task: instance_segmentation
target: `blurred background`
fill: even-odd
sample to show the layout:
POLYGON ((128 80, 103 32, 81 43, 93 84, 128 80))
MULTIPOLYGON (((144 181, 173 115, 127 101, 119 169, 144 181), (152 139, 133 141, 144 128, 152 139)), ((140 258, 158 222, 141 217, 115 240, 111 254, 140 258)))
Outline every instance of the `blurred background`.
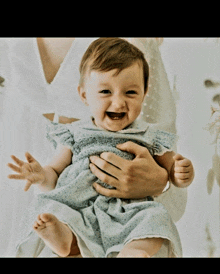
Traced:
POLYGON ((178 229, 181 237, 184 257, 220 257, 220 189, 215 179, 210 183, 207 182, 207 176, 209 171, 212 166, 212 158, 215 153, 216 144, 211 145, 212 139, 209 131, 204 129, 209 122, 212 113, 211 107, 214 103, 212 98, 219 98, 215 96, 220 94, 220 42, 218 38, 165 38, 160 48, 165 67, 176 102, 177 110, 177 132, 179 136, 178 147, 178 152, 189 158, 193 162, 196 174, 194 181, 188 189, 188 200, 186 210, 184 216, 177 224, 178 229))

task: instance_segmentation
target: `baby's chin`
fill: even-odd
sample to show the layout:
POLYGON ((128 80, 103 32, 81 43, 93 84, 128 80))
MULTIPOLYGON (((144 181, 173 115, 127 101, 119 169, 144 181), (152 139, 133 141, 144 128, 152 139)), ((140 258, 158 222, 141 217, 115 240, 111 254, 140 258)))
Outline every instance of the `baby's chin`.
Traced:
POLYGON ((128 127, 130 124, 122 125, 121 126, 117 124, 113 125, 109 125, 101 124, 103 125, 98 125, 96 126, 104 130, 113 132, 117 132, 122 130, 128 127))
POLYGON ((100 122, 101 123, 96 123, 96 121, 94 121, 95 125, 99 128, 109 131, 114 132, 120 131, 128 127, 131 123, 127 117, 125 116, 126 117, 122 117, 122 119, 119 119, 107 117, 105 120, 100 122))

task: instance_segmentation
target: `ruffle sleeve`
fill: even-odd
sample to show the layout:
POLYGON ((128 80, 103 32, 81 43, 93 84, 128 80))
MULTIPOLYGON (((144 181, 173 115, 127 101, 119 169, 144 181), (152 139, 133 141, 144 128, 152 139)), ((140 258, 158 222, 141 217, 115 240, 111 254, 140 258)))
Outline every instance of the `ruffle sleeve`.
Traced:
POLYGON ((68 129, 69 123, 68 125, 51 122, 52 123, 48 124, 46 129, 47 131, 46 136, 48 140, 52 143, 55 149, 56 149, 57 145, 60 144, 61 144, 68 147, 72 150, 74 143, 74 136, 72 132, 70 132, 69 127, 68 129))
POLYGON ((152 147, 155 155, 161 156, 167 152, 174 151, 175 149, 176 143, 178 138, 175 134, 163 131, 157 130, 151 133, 152 137, 152 147))

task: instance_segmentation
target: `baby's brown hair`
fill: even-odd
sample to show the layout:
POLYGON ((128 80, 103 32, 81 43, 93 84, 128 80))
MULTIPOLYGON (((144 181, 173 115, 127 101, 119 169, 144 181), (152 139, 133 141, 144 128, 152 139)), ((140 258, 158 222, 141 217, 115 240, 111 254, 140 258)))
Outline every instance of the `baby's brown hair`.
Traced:
POLYGON ((123 39, 119 38, 100 38, 94 41, 93 41, 84 54, 80 64, 80 85, 82 86, 84 82, 84 78, 87 72, 94 70, 98 71, 107 72, 114 69, 118 69, 115 75, 118 75, 122 70, 131 66, 136 62, 140 62, 143 66, 144 88, 146 94, 148 87, 149 71, 149 67, 143 53, 136 47, 130 43, 123 39))

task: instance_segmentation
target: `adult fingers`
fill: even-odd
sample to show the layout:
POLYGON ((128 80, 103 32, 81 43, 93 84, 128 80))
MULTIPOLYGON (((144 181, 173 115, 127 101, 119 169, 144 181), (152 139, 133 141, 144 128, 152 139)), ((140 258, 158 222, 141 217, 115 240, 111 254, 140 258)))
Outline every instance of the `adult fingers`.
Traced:
POLYGON ((118 178, 120 175, 120 169, 115 166, 114 166, 105 160, 97 156, 91 156, 90 159, 93 164, 103 171, 107 173, 115 178, 118 178))
POLYGON ((122 192, 116 189, 110 189, 103 187, 99 184, 98 183, 94 183, 93 186, 96 191, 100 194, 107 197, 121 198, 125 198, 125 197, 122 192))
POLYGON ((104 152, 99 156, 103 159, 109 163, 113 165, 119 169, 123 170, 124 166, 126 166, 127 165, 129 161, 125 159, 124 159, 117 155, 113 153, 109 152, 104 152))
POLYGON ((118 180, 108 174, 105 173, 101 170, 95 165, 91 163, 90 166, 90 168, 93 174, 99 179, 103 182, 104 182, 109 185, 113 187, 119 187, 119 183, 118 180))
POLYGON ((137 157, 148 157, 146 156, 153 157, 150 154, 150 153, 147 148, 144 147, 130 141, 127 142, 122 144, 118 144, 117 147, 119 149, 123 151, 126 151, 133 154, 137 157))

